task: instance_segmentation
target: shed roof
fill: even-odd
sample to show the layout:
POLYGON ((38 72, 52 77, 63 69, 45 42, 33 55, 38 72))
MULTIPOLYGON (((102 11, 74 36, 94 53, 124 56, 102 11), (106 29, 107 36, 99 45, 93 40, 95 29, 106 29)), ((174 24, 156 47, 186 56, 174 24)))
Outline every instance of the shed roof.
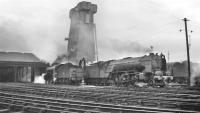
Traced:
POLYGON ((4 61, 5 63, 5 61, 12 62, 40 62, 40 59, 37 57, 32 53, 28 53, 14 52, 0 52, 0 61, 4 61))

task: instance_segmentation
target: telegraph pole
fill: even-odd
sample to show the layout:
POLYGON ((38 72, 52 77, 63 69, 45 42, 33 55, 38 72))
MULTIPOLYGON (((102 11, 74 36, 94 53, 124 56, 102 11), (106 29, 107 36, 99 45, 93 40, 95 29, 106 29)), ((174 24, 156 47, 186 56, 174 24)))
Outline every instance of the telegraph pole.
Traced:
POLYGON ((188 70, 188 85, 190 86, 191 70, 190 69, 190 56, 189 49, 188 36, 187 23, 187 21, 190 21, 186 18, 183 19, 185 26, 185 32, 186 40, 187 54, 188 70))

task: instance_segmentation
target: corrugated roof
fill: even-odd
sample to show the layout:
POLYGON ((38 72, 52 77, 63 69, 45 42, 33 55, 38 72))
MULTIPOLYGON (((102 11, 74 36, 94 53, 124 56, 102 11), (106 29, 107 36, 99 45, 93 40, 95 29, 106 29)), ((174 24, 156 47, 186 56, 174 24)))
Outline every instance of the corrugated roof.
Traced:
POLYGON ((37 57, 32 53, 27 53, 13 52, 0 52, 0 61, 7 61, 22 62, 40 62, 40 59, 37 57))

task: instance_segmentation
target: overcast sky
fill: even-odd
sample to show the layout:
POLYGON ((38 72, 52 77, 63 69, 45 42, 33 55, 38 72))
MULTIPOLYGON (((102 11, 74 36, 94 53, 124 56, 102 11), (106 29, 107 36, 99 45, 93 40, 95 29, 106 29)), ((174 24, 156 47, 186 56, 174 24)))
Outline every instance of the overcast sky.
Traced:
MULTIPOLYGON (((98 11, 94 16, 97 29, 97 34, 99 54, 99 59, 101 60, 116 59, 126 57, 130 57, 141 56, 148 53, 139 49, 144 48, 150 48, 150 46, 154 46, 154 52, 162 52, 167 55, 168 50, 170 53, 170 61, 182 61, 186 59, 186 51, 185 32, 179 32, 180 28, 184 30, 184 24, 181 19, 185 17, 189 18, 188 27, 189 31, 194 31, 193 33, 189 33, 191 40, 191 60, 200 62, 200 50, 199 52, 200 44, 200 1, 198 0, 124 0, 89 0, 89 1, 98 5, 98 11)), ((67 42, 64 41, 64 37, 68 37, 70 23, 69 14, 69 10, 77 5, 80 0, 0 0, 0 51, 7 51, 33 52, 40 58, 52 62, 56 57, 56 56, 67 52, 67 42)))

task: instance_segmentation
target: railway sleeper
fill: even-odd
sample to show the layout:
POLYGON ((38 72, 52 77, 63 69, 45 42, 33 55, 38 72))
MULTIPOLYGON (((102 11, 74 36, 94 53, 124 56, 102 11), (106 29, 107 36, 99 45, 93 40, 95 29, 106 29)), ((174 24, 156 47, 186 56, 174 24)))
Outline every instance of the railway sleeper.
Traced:
POLYGON ((24 107, 23 105, 17 105, 9 103, 0 102, 0 106, 3 106, 6 110, 7 108, 9 112, 18 112, 23 111, 24 107))
POLYGON ((195 103, 191 104, 193 103, 183 103, 179 105, 180 110, 181 109, 190 110, 200 111, 200 105, 198 104, 193 104, 195 103))
MULTIPOLYGON (((74 109, 71 108, 67 110, 74 111, 79 111, 91 113, 99 113, 99 111, 96 111, 92 110, 94 111, 89 110, 75 109, 74 109)), ((103 107, 99 108, 101 109, 109 111, 118 112, 120 110, 124 111, 123 110, 125 109, 121 109, 113 110, 117 108, 112 108, 112 110, 109 108, 103 107)), ((35 107, 31 107, 30 109, 30 106, 28 112, 32 112, 31 113, 36 110, 38 113, 39 108, 37 107, 38 108, 35 107), (34 108, 34 111, 33 109, 34 108)), ((64 109, 63 107, 62 111, 64 109)), ((130 109, 129 112, 131 112, 130 109)), ((139 110, 140 112, 142 111, 140 110, 139 110)), ((72 105, 71 107, 73 107, 72 105)), ((26 109, 25 111, 27 111, 26 109)), ((54 107, 54 109, 55 109, 55 108, 54 107)), ((137 111, 138 111, 138 110, 137 109, 137 111)), ((102 112, 102 111, 101 110, 101 112, 102 112)))
MULTIPOLYGON (((49 105, 46 105, 40 104, 40 102, 37 103, 29 102, 24 101, 24 102, 20 100, 14 103, 28 104, 27 105, 29 106, 26 106, 28 110, 27 111, 25 107, 25 111, 30 112, 32 113, 35 109, 38 113, 38 110, 42 108, 44 109, 51 108, 49 109, 60 110, 65 110, 67 109, 65 108, 67 107, 62 107, 57 105, 57 107, 55 102, 54 105, 53 104, 52 106, 50 101, 49 105), (34 106, 30 106, 30 104, 32 105, 34 106)), ((103 112, 101 111, 96 111, 87 109, 83 109, 81 106, 78 108, 79 105, 72 105, 68 106, 70 108, 67 108, 68 110, 68 111, 72 112, 77 111, 83 112, 96 113, 103 112)), ((58 102, 57 104, 59 104, 58 102)))
POLYGON ((9 113, 9 109, 0 109, 0 113, 9 113))

